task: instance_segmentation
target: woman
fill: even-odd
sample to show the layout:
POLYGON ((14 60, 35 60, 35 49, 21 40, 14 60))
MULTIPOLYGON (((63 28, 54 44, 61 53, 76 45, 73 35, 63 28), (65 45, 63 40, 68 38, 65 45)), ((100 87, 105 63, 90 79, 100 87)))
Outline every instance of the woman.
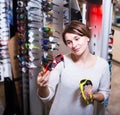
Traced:
POLYGON ((55 69, 46 73, 42 72, 39 73, 37 77, 38 91, 39 96, 42 101, 47 102, 51 100, 52 99, 54 99, 51 107, 49 115, 93 115, 94 107, 94 100, 98 101, 98 102, 102 102, 109 97, 110 89, 110 77, 109 66, 107 62, 103 59, 90 53, 88 44, 90 40, 91 36, 90 31, 87 26, 80 22, 75 20, 74 20, 68 25, 67 25, 62 35, 63 39, 63 41, 68 48, 70 48, 71 52, 71 53, 64 55, 64 61, 59 63, 55 68, 55 69), (79 86, 80 81, 84 79, 88 79, 93 83, 88 85, 87 85, 84 89, 83 93, 86 98, 86 100, 93 100, 89 104, 85 102, 79 86))

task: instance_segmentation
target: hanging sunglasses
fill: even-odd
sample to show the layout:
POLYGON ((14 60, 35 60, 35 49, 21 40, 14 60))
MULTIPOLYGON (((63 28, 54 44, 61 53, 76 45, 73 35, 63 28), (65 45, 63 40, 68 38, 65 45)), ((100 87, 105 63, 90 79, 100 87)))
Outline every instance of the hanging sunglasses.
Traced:
POLYGON ((28 50, 25 49, 25 50, 18 49, 18 54, 21 56, 28 55, 28 50))
POLYGON ((29 5, 34 5, 32 4, 40 5, 42 3, 38 0, 34 1, 35 0, 31 0, 27 3, 29 3, 29 5))
POLYGON ((19 67, 19 71, 25 73, 28 71, 28 68, 24 67, 20 68, 19 67))
POLYGON ((18 32, 23 33, 25 33, 25 26, 24 26, 20 25, 22 26, 17 26, 17 28, 18 32))
POLYGON ((29 67, 31 64, 39 67, 40 67, 40 65, 41 59, 36 59, 33 61, 29 61, 29 67))
POLYGON ((39 18, 40 20, 42 16, 43 18, 43 14, 41 14, 34 12, 28 12, 28 20, 29 18, 29 17, 34 19, 34 18, 39 20, 39 18))
MULTIPOLYGON (((4 52, 1 52, 0 55, 0 59, 8 59, 11 57, 6 53, 4 52)), ((1 61, 3 60, 0 60, 1 61)))
POLYGON ((8 22, 7 17, 2 17, 4 18, 1 18, 0 22, 3 23, 2 26, 5 26, 9 24, 7 24, 8 22), (3 25, 4 23, 6 25, 3 25))
POLYGON ((21 61, 23 62, 19 63, 19 67, 22 67, 20 68, 24 67, 28 67, 28 65, 29 65, 27 61, 21 61))
POLYGON ((31 18, 31 20, 29 17, 28 22, 29 23, 36 24, 36 23, 40 25, 43 25, 40 23, 44 20, 36 20, 31 18))
POLYGON ((24 20, 26 17, 24 13, 19 13, 21 14, 17 14, 17 20, 24 20))
POLYGON ((6 32, 2 31, 1 35, 4 39, 5 36, 9 36, 11 34, 7 33, 10 31, 4 31, 6 32))
POLYGON ((43 38, 47 38, 51 41, 55 40, 54 39, 54 38, 58 38, 59 40, 59 37, 52 35, 51 35, 48 33, 43 31, 42 34, 43 38))
POLYGON ((36 57, 30 56, 29 59, 30 62, 35 62, 33 61, 40 60, 41 62, 41 58, 40 57, 36 57))
POLYGON ((0 19, 2 22, 2 19, 6 19, 7 15, 5 11, 1 11, 0 15, 0 19))
POLYGON ((46 25, 51 25, 51 23, 57 26, 61 23, 59 23, 52 20, 54 19, 46 19, 47 21, 46 20, 46 25))
POLYGON ((28 10, 32 7, 34 6, 35 7, 40 9, 41 5, 41 4, 33 2, 34 1, 29 1, 27 4, 26 10, 27 8, 28 10))
POLYGON ((8 31, 9 24, 8 24, 6 19, 0 19, 1 25, 0 24, 0 29, 5 30, 7 29, 8 31))
POLYGON ((20 26, 21 24, 21 26, 25 25, 25 21, 23 20, 17 20, 17 25, 20 26))
POLYGON ((66 8, 69 8, 69 3, 67 2, 62 5, 66 8))
POLYGON ((41 10, 31 10, 27 12, 28 14, 28 19, 30 15, 30 17, 31 17, 35 16, 33 17, 40 19, 38 18, 43 17, 43 14, 39 11, 41 10))
POLYGON ((30 29, 35 29, 39 30, 40 26, 38 23, 37 25, 33 23, 28 23, 27 28, 30 29))
POLYGON ((59 43, 54 41, 50 41, 46 39, 42 39, 42 41, 41 39, 42 45, 50 45, 51 47, 52 48, 56 48, 54 47, 59 46, 59 43))
MULTIPOLYGON (((47 58, 49 54, 48 53, 47 51, 43 51, 42 53, 44 54, 41 55, 45 58, 47 58)), ((52 58, 54 57, 52 56, 51 56, 52 58)))
POLYGON ((0 44, 4 44, 8 43, 8 40, 1 39, 0 42, 0 44))
POLYGON ((28 42, 31 44, 35 42, 40 42, 39 37, 32 37, 30 38, 29 38, 28 42))
POLYGON ((28 20, 33 21, 31 20, 41 21, 42 23, 43 19, 39 16, 40 17, 36 16, 28 15, 28 20))
POLYGON ((5 5, 6 5, 6 1, 0 1, 0 4, 5 5))
POLYGON ((49 62, 53 60, 53 56, 50 57, 48 54, 47 56, 42 56, 41 62, 42 61, 42 64, 44 64, 44 67, 46 67, 48 63, 49 62), (45 66, 46 65, 46 66, 45 66))
POLYGON ((39 28, 38 27, 30 26, 32 25, 28 26, 27 27, 28 31, 39 31, 39 28))
POLYGON ((25 57, 21 56, 22 55, 18 55, 14 57, 14 59, 18 59, 20 62, 25 61, 26 61, 25 57))
POLYGON ((28 34, 29 39, 30 38, 35 37, 40 37, 40 33, 35 31, 30 31, 29 29, 28 34))
POLYGON ((111 44, 112 46, 113 42, 113 37, 110 37, 109 40, 108 44, 111 44))
MULTIPOLYGON (((2 32, 9 32, 10 31, 9 26, 9 25, 5 23, 4 25, 1 21, 0 30, 2 32)), ((1 32, 0 34, 2 34, 1 32)))
POLYGON ((116 32, 112 29, 111 28, 111 33, 108 35, 114 35, 114 32, 116 32))
POLYGON ((1 44, 0 42, 0 47, 7 46, 7 42, 6 44, 1 44))
POLYGON ((32 61, 38 59, 40 59, 40 55, 35 54, 37 55, 33 54, 30 54, 32 55, 29 55, 29 60, 32 61))
POLYGON ((112 61, 112 59, 113 55, 110 53, 108 53, 108 58, 107 56, 108 61, 112 61))
POLYGON ((28 32, 29 37, 33 37, 35 35, 36 36, 40 35, 40 34, 39 30, 33 30, 29 29, 28 32))
POLYGON ((52 9, 53 9, 53 6, 55 6, 59 7, 59 5, 52 2, 44 1, 41 2, 42 7, 48 7, 52 9))
POLYGON ((27 44, 21 44, 23 45, 19 45, 18 47, 20 51, 24 51, 27 50, 26 45, 27 44))
MULTIPOLYGON (((43 38, 49 38, 50 34, 48 34, 48 33, 43 31, 41 34, 42 34, 43 38)), ((40 31, 41 31, 41 30, 40 29, 40 31)))
POLYGON ((27 41, 28 40, 24 39, 18 38, 18 44, 21 45, 25 44, 27 41))
POLYGON ((24 7, 24 2, 20 0, 18 1, 17 2, 17 6, 20 7, 24 7))
POLYGON ((17 7, 16 10, 16 11, 18 14, 26 12, 25 8, 20 7, 22 8, 17 7))
POLYGON ((5 46, 0 47, 0 51, 4 50, 7 51, 8 49, 8 48, 5 44, 5 46))
POLYGON ((112 61, 108 61, 109 67, 110 68, 112 68, 112 61))
POLYGON ((112 51, 112 46, 110 45, 108 45, 108 53, 111 53, 112 51))
MULTIPOLYGON (((59 14, 59 11, 54 10, 52 6, 54 5, 47 3, 49 2, 45 2, 40 4, 42 4, 42 6, 41 11, 46 12, 46 13, 50 11, 51 11, 55 12, 59 14)), ((58 4, 58 6, 59 6, 59 5, 58 4)))
POLYGON ((40 35, 37 35, 37 34, 33 36, 28 35, 29 39, 28 40, 29 43, 35 42, 33 41, 40 42, 40 35))
POLYGON ((29 56, 40 55, 39 53, 33 50, 29 50, 28 54, 29 56))
POLYGON ((58 18, 53 16, 54 15, 46 14, 45 17, 47 19, 54 19, 58 20, 58 18))
POLYGON ((41 11, 46 12, 53 11, 59 14, 59 11, 56 11, 51 8, 46 6, 42 6, 41 11))
POLYGON ((26 8, 28 12, 31 11, 40 11, 41 10, 40 7, 35 7, 31 6, 33 7, 26 7, 26 8))
POLYGON ((57 31, 52 28, 46 27, 42 27, 41 29, 42 31, 47 33, 51 35, 52 34, 55 32, 60 34, 61 33, 57 31))
POLYGON ((5 57, 7 58, 1 58, 0 63, 4 64, 2 65, 6 64, 10 64, 11 60, 10 62, 10 57, 5 57))
POLYGON ((26 43, 26 48, 29 49, 40 49, 40 44, 32 44, 26 43))
MULTIPOLYGON (((11 58, 7 55, 2 56, 4 55, 0 55, 0 62, 3 63, 3 60, 8 59, 9 59, 11 58)), ((9 61, 8 63, 10 63, 9 61)))
POLYGON ((53 47, 52 48, 49 46, 44 46, 46 45, 42 46, 42 49, 45 51, 50 51, 48 50, 52 51, 57 50, 58 51, 60 49, 53 47))
POLYGON ((8 7, 6 6, 1 6, 1 12, 3 15, 3 11, 6 15, 7 13, 8 7))
POLYGON ((4 57, 5 56, 9 56, 9 52, 8 51, 2 50, 0 53, 0 55, 4 57))
POLYGON ((1 34, 0 39, 4 40, 8 40, 10 37, 10 35, 2 35, 1 34))

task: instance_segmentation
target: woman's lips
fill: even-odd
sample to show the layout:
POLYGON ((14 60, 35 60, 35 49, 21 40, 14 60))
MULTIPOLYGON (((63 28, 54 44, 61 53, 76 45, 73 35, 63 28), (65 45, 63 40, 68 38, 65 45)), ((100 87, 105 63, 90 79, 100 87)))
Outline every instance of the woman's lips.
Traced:
POLYGON ((78 52, 79 50, 79 48, 75 49, 73 49, 74 52, 78 52))

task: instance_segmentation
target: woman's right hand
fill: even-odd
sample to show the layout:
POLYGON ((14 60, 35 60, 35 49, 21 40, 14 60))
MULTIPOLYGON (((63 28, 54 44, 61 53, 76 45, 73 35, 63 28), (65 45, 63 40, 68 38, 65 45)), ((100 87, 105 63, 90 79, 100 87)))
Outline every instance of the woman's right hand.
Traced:
POLYGON ((37 91, 39 96, 43 97, 47 97, 49 94, 48 83, 50 71, 44 72, 45 71, 41 71, 38 75, 37 77, 37 81, 38 89, 37 91))
POLYGON ((39 88, 47 87, 48 86, 48 82, 49 76, 50 71, 47 71, 45 74, 44 71, 42 71, 38 73, 37 80, 37 84, 39 88))

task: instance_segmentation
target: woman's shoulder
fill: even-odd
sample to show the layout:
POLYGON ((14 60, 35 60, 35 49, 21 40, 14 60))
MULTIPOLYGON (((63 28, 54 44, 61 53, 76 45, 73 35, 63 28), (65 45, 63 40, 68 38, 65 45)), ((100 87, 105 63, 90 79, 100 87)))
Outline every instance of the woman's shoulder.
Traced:
POLYGON ((99 63, 102 67, 103 65, 108 66, 108 64, 107 60, 99 56, 97 56, 98 65, 99 63))

